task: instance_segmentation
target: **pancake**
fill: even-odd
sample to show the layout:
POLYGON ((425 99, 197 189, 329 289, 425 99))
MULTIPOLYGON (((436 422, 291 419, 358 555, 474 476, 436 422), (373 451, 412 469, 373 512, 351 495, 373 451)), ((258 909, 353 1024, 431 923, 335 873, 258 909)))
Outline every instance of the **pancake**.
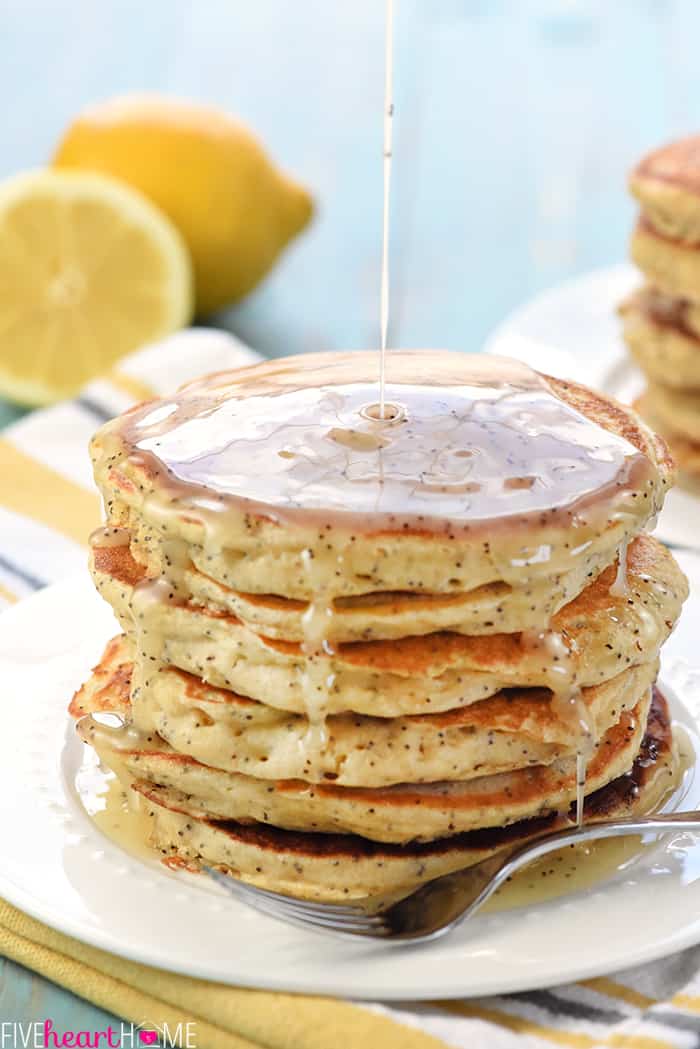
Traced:
POLYGON ((645 396, 650 411, 664 429, 684 438, 692 443, 700 443, 700 390, 679 390, 654 382, 649 382, 645 396))
POLYGON ((94 666, 88 679, 74 694, 68 708, 69 715, 77 719, 89 714, 112 712, 127 720, 131 720, 131 684, 133 671, 130 647, 126 644, 123 635, 117 635, 108 642, 98 664, 94 666))
POLYGON ((623 335, 629 351, 640 367, 651 380, 669 387, 687 390, 700 390, 700 307, 687 300, 672 299, 647 285, 622 303, 620 309, 623 321, 623 335))
MULTIPOLYGON (((217 769, 177 752, 155 734, 148 736, 83 718, 79 725, 80 736, 95 748, 105 766, 114 769, 124 780, 146 779, 181 796, 178 803, 189 811, 248 822, 252 820, 296 830, 357 833, 374 840, 399 842, 433 839, 475 828, 503 825, 553 809, 565 809, 576 797, 576 760, 572 757, 497 775, 484 775, 465 782, 408 783, 375 789, 344 787, 330 780, 318 785, 298 780, 267 780, 217 769)), ((638 749, 651 693, 647 687, 643 693, 625 697, 625 705, 595 750, 587 771, 587 791, 594 791, 629 768, 638 749)), ((76 694, 70 709, 75 717, 111 709, 129 718, 128 664, 120 664, 120 644, 114 642, 89 683, 76 694)))
POLYGON ((692 490, 697 490, 700 483, 700 443, 692 441, 664 426, 655 414, 646 390, 635 402, 635 408, 644 417, 661 433, 671 450, 679 471, 678 478, 679 486, 692 490))
POLYGON ((182 592, 188 565, 235 591, 304 600, 343 597, 378 592, 463 593, 497 581, 516 588, 571 572, 580 558, 613 561, 615 549, 659 511, 674 469, 665 448, 629 409, 582 386, 542 377, 516 362, 434 351, 397 351, 392 353, 387 396, 407 409, 392 425, 380 429, 357 410, 376 393, 376 357, 373 353, 318 354, 282 359, 212 377, 183 388, 176 397, 142 405, 99 430, 91 445, 96 479, 104 499, 108 526, 129 529, 136 558, 182 592))
MULTIPOLYGON (((446 711, 483 699, 506 687, 559 687, 564 670, 571 686, 586 687, 609 680, 625 668, 655 661, 659 648, 669 634, 687 594, 687 582, 669 552, 654 538, 643 534, 630 543, 626 559, 627 592, 615 592, 616 568, 612 565, 552 619, 550 630, 541 638, 521 633, 470 637, 447 632, 397 640, 348 643, 316 656, 314 672, 325 682, 333 674, 333 682, 324 699, 326 714, 352 712, 379 717, 388 717, 446 711), (551 642, 560 640, 562 648, 553 661, 551 642)), ((137 685, 142 686, 162 664, 178 667, 216 686, 279 709, 307 713, 309 661, 300 644, 272 640, 252 632, 234 617, 175 601, 153 600, 147 586, 133 609, 140 570, 124 546, 94 550, 92 570, 97 587, 117 613, 126 632, 134 636, 137 685)))
MULTIPOLYGON (((513 846, 546 829, 566 824, 566 817, 555 813, 501 827, 468 832, 430 842, 399 845, 373 842, 356 835, 300 833, 258 823, 250 824, 213 820, 193 813, 179 797, 166 789, 138 780, 133 788, 141 796, 151 830, 151 843, 167 861, 194 867, 204 862, 266 889, 303 897, 329 900, 358 899, 408 890, 427 880, 480 861, 502 849, 513 846)), ((628 733, 628 770, 586 798, 585 820, 620 817, 652 807, 666 788, 672 788, 675 775, 671 729, 666 703, 657 691, 651 715, 628 733)))
POLYGON ((688 300, 692 302, 700 302, 700 244, 688 244, 678 240, 672 240, 656 231, 646 219, 642 216, 633 232, 630 244, 630 252, 632 259, 641 270, 649 282, 669 297, 688 300))
MULTIPOLYGON (((552 615, 577 595, 616 556, 617 548, 590 555, 581 554, 570 570, 517 587, 501 582, 491 582, 460 593, 377 592, 339 597, 331 602, 333 612, 327 623, 327 641, 334 642, 383 639, 389 640, 447 630, 473 635, 545 629, 552 615)), ((181 588, 192 603, 232 614, 253 630, 273 639, 300 641, 304 639, 304 616, 309 612, 310 602, 273 594, 258 594, 235 591, 198 569, 191 562, 181 569, 181 588)), ((91 537, 91 547, 97 551, 105 547, 127 546, 135 559, 143 550, 127 529, 99 529, 91 537)), ((157 562, 147 558, 144 568, 156 576, 159 571, 157 562)))
MULTIPOLYGON (((333 781, 341 785, 374 787, 405 781, 465 780, 487 773, 506 771, 533 764, 547 764, 560 757, 575 754, 580 743, 580 726, 558 720, 552 710, 551 693, 547 690, 513 689, 476 704, 441 714, 388 719, 341 715, 327 719, 322 731, 315 730, 306 718, 275 712, 269 720, 255 715, 271 709, 254 703, 255 711, 230 700, 231 692, 206 688, 190 680, 186 697, 171 688, 167 672, 156 680, 161 688, 152 689, 147 706, 140 697, 134 711, 143 714, 136 722, 142 732, 158 734, 177 751, 219 768, 247 773, 265 779, 298 778, 313 782, 333 781)), ((581 691, 589 712, 592 738, 595 743, 626 707, 657 678, 657 663, 635 667, 604 684, 581 691)))
POLYGON ((661 234, 672 239, 693 244, 700 244, 700 136, 692 136, 663 146, 644 157, 631 174, 629 181, 630 191, 640 203, 645 216, 653 227, 661 234))
MULTIPOLYGON (((443 714, 386 719, 344 714, 328 718, 321 733, 304 717, 283 712, 203 683, 198 677, 164 667, 152 679, 149 689, 136 689, 127 714, 143 748, 149 750, 148 740, 157 735, 180 754, 190 756, 209 766, 268 780, 295 779, 349 786, 375 787, 408 781, 464 780, 575 755, 580 744, 580 726, 560 715, 549 690, 513 689, 472 705, 443 714)), ((626 670, 607 682, 583 690, 594 745, 656 680, 658 665, 652 662, 626 670)), ((101 698, 115 692, 117 713, 124 713, 123 693, 131 688, 130 645, 122 638, 111 641, 92 679, 75 695, 75 713, 106 709, 101 698)))

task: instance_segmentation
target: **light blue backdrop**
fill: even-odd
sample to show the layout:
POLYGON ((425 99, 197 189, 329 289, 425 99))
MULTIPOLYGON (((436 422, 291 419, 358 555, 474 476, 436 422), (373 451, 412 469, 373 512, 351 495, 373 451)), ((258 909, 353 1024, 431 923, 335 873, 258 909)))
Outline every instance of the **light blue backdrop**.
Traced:
MULTIPOLYGON (((394 202, 392 212, 392 343, 407 346, 439 346, 473 351, 505 313, 539 290, 563 278, 623 258, 634 209, 625 196, 625 173, 640 153, 666 138, 700 127, 700 4, 692 0, 397 0, 394 202)), ((319 203, 316 220, 258 292, 219 320, 266 353, 278 354, 325 348, 375 346, 378 340, 383 62, 383 3, 379 0, 5 0, 0 0, 0 177, 45 162, 66 123, 85 103, 120 92, 145 88, 182 94, 224 106, 255 128, 275 159, 309 186, 319 203)), ((105 1015, 0 960, 0 1020, 53 1017, 57 1026, 98 1029, 105 1015)), ((16 410, 0 405, 0 421, 11 419, 16 410)))

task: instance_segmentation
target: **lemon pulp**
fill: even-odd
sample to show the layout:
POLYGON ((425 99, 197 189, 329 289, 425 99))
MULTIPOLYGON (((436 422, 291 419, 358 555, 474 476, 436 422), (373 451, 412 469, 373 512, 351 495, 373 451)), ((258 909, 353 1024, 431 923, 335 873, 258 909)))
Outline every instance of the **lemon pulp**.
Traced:
POLYGON ((121 356, 188 323, 192 312, 192 275, 187 249, 173 224, 152 204, 134 190, 107 176, 78 172, 39 171, 20 174, 0 183, 0 394, 30 405, 44 404, 74 394, 86 380, 106 370, 121 356))

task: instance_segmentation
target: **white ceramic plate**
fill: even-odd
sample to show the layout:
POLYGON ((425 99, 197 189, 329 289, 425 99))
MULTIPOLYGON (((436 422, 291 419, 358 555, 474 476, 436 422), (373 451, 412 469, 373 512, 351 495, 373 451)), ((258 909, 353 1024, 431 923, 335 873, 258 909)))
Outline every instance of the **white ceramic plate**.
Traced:
MULTIPOLYGON (((622 299, 642 283, 639 273, 631 265, 623 264, 595 271, 558 285, 533 299, 510 315, 490 336, 484 348, 488 352, 522 359, 537 369, 562 378, 570 378, 600 389, 627 403, 631 403, 644 387, 643 377, 628 355, 621 336, 620 323, 616 310, 622 299)), ((700 550, 700 497, 675 488, 669 494, 655 534, 665 542, 700 550)))
MULTIPOLYGON (((155 862, 133 859, 100 833, 84 812, 72 785, 81 754, 65 708, 72 691, 84 680, 116 626, 110 611, 94 592, 88 577, 54 586, 4 613, 0 630, 0 678, 2 682, 3 728, 0 738, 0 823, 4 833, 0 856, 0 895, 39 919, 83 941, 147 964, 237 985, 378 999, 426 999, 490 994, 551 985, 642 963, 700 940, 700 844, 681 834, 647 852, 643 858, 596 889, 523 909, 481 917, 437 943, 422 947, 396 947, 374 942, 348 942, 290 927, 245 908, 199 876, 172 873, 155 862)), ((666 649, 664 674, 686 701, 673 712, 693 728, 700 713, 700 677, 682 668, 681 660, 696 657, 700 599, 693 598, 666 649)), ((700 559, 684 556, 683 567, 700 582, 700 559)), ((698 777, 688 784, 687 804, 700 805, 698 777)))

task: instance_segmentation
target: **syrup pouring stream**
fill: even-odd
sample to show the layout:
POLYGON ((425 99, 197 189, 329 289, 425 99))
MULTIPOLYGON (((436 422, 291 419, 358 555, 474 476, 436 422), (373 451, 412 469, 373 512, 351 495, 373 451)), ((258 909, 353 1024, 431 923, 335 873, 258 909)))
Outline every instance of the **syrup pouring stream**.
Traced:
POLYGON ((385 86, 384 111, 383 168, 383 210, 380 315, 381 348, 380 353, 380 386, 379 419, 387 418, 385 402, 385 378, 387 341, 389 310, 389 226, 391 169, 392 164, 393 96, 393 0, 386 0, 385 86))

